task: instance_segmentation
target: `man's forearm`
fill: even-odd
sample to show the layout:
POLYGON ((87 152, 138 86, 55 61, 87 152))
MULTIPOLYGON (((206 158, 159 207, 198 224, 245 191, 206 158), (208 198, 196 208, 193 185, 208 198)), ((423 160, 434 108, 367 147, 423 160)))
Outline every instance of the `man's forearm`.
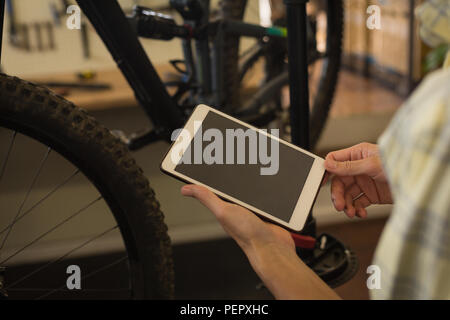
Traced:
POLYGON ((301 261, 293 250, 289 248, 272 245, 267 246, 250 248, 245 251, 250 262, 257 273, 266 286, 277 299, 340 299, 338 295, 308 267, 301 261))

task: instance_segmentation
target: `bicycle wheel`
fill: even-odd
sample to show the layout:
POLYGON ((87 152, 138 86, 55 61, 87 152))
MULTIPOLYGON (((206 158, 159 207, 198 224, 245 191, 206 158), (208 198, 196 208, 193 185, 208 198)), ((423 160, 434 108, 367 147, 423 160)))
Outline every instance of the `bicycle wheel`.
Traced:
POLYGON ((173 296, 173 267, 170 242, 159 204, 142 171, 137 165, 124 144, 85 112, 47 89, 19 79, 1 74, 0 79, 0 265, 4 269, 1 275, 2 295, 11 298, 55 299, 64 298, 118 298, 122 299, 169 298, 173 296), (102 254, 103 258, 99 261, 85 258, 102 254), (77 275, 69 269, 70 264, 79 268, 77 275))
MULTIPOLYGON (((227 98, 225 104, 232 110, 236 110, 237 116, 253 122, 259 126, 277 127, 281 130, 280 135, 285 139, 290 140, 289 107, 289 81, 287 71, 287 41, 283 39, 264 39, 254 42, 234 36, 227 36, 224 45, 226 59, 224 71, 224 91, 227 98)), ((311 148, 316 144, 325 125, 332 102, 338 78, 338 72, 340 67, 343 26, 343 6, 341 0, 312 0, 307 4, 308 20, 308 45, 310 104, 310 132, 311 148)), ((221 0, 220 5, 220 14, 222 18, 242 20, 252 23, 259 23, 261 9, 258 5, 258 1, 234 0, 221 0)), ((273 23, 278 26, 284 26, 283 15, 278 14, 277 18, 272 17, 273 23)))

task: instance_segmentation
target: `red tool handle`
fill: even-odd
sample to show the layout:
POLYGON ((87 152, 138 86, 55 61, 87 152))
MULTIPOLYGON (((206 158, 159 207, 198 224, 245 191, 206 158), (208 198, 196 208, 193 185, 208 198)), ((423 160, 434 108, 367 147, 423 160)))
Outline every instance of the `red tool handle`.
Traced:
POLYGON ((305 236, 293 233, 291 233, 291 235, 295 243, 296 247, 307 249, 312 249, 315 247, 316 239, 310 236, 305 236))

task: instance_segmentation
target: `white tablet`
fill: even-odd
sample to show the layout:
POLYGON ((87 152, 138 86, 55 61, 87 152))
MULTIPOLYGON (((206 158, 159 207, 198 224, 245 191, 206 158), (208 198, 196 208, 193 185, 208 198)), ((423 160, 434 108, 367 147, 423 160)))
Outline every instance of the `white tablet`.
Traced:
POLYGON ((263 218, 294 231, 300 231, 303 227, 317 195, 325 172, 323 159, 311 153, 278 138, 275 131, 261 130, 205 105, 199 105, 195 109, 183 129, 179 129, 172 136, 173 143, 161 164, 162 171, 185 182, 204 186, 223 198, 247 208, 263 218))

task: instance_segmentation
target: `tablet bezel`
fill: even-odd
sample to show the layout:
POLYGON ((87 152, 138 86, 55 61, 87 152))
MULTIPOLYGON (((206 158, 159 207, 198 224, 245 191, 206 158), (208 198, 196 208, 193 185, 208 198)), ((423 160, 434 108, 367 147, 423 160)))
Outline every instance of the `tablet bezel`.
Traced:
POLYGON ((182 142, 187 145, 190 145, 196 133, 200 126, 195 127, 194 122, 199 121, 202 123, 209 112, 214 112, 219 115, 227 118, 245 127, 255 130, 259 133, 276 140, 298 151, 306 154, 314 159, 312 166, 292 214, 289 222, 286 222, 272 215, 214 188, 174 170, 183 154, 173 155, 178 160, 173 161, 172 157, 173 147, 182 141, 183 135, 178 135, 165 156, 161 164, 161 170, 166 173, 185 182, 204 186, 219 196, 244 207, 269 220, 294 231, 300 231, 303 227, 317 195, 325 173, 324 163, 323 159, 311 153, 266 132, 206 105, 198 105, 194 110, 186 123, 184 128, 189 132, 190 140, 182 142))

